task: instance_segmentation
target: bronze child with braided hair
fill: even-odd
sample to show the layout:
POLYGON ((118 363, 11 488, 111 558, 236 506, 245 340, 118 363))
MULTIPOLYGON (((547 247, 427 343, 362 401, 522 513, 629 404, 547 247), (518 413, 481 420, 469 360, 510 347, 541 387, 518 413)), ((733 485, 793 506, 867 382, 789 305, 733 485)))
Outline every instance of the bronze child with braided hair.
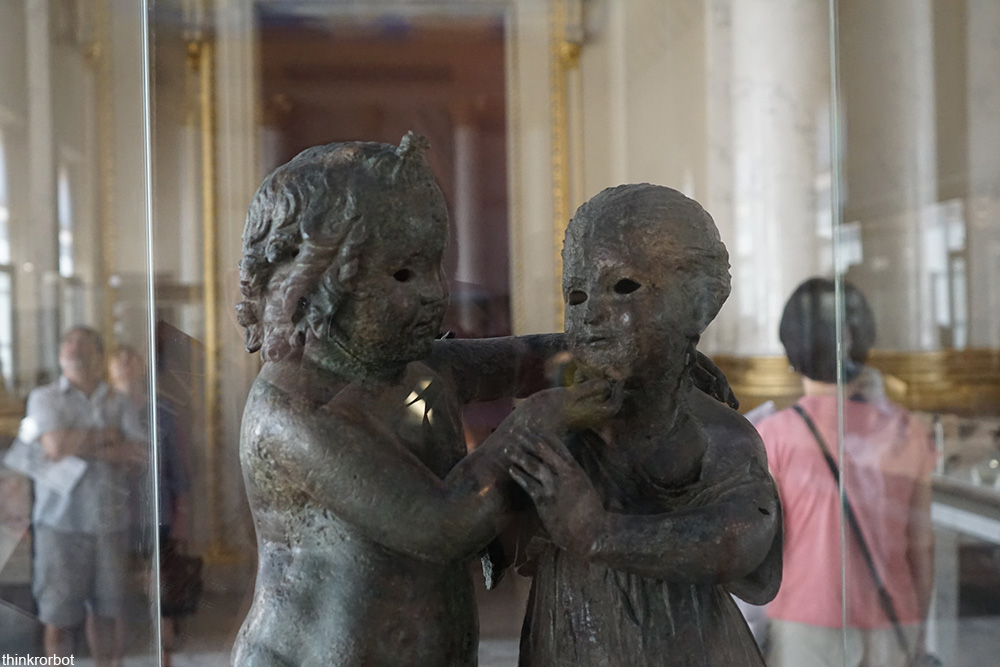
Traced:
MULTIPOLYGON (((550 480, 552 454, 568 456, 563 441, 572 433, 599 434, 628 396, 629 379, 589 359, 579 342, 580 361, 592 365, 594 379, 532 394, 478 448, 466 456, 459 415, 462 402, 523 395, 531 389, 528 377, 567 342, 560 334, 479 340, 436 340, 448 296, 440 263, 448 238, 446 207, 424 158, 425 140, 409 133, 398 147, 374 143, 342 143, 308 149, 266 178, 251 204, 245 229, 238 314, 250 352, 260 350, 264 363, 246 402, 239 453, 258 539, 259 562, 254 600, 233 650, 234 665, 476 665, 479 624, 468 565, 505 527, 521 484, 535 500, 550 541, 567 550, 584 517, 563 514, 573 503, 550 480)), ((729 392, 723 377, 690 346, 691 362, 684 377, 718 397, 729 392)), ((756 547, 756 532, 773 538, 774 506, 763 529, 730 512, 740 539, 716 540, 716 549, 756 547)), ((767 586, 740 554, 731 554, 729 573, 759 600, 767 586)), ((656 548, 688 550, 700 535, 658 534, 656 548)), ((562 462, 567 481, 585 491, 586 463, 562 462)), ((570 653, 551 660, 541 653, 530 664, 632 664, 626 661, 574 661, 570 653)), ((721 446, 713 449, 712 484, 733 450, 721 446)), ((684 395, 706 415, 715 416, 708 404, 717 399, 684 395)), ((688 423, 673 438, 704 434, 688 423)), ((746 469, 757 472, 754 442, 746 469)), ((491 547, 492 562, 503 561, 491 547)))
POLYGON ((511 450, 513 476, 533 500, 544 530, 523 539, 521 565, 534 575, 521 641, 520 665, 536 667, 587 665, 615 666, 740 667, 765 664, 731 593, 759 605, 775 596, 781 579, 782 531, 778 493, 768 470, 763 445, 754 428, 733 409, 699 391, 693 384, 698 339, 730 293, 728 254, 711 217, 697 202, 670 188, 639 183, 606 189, 580 207, 568 225, 563 251, 566 336, 569 350, 588 374, 620 382, 622 397, 618 412, 599 428, 583 428, 565 438, 547 436, 511 450))

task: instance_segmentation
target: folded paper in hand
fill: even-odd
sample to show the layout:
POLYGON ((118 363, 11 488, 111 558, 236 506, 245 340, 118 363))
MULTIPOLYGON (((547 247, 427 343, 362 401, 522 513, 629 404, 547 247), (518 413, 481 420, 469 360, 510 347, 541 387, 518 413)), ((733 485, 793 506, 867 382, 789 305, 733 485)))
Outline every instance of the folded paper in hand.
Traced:
POLYGON ((16 438, 2 460, 4 465, 32 479, 38 484, 44 485, 63 495, 69 494, 85 472, 88 463, 76 456, 66 456, 57 461, 51 461, 45 458, 44 453, 40 445, 25 442, 16 438))

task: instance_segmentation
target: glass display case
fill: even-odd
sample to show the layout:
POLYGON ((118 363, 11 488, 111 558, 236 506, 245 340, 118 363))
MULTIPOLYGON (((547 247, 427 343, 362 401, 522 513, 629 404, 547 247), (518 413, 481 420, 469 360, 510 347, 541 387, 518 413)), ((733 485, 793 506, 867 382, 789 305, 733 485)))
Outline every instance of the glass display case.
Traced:
MULTIPOLYGON (((759 428, 784 509, 785 588, 802 584, 794 562, 804 550, 831 567, 826 615, 805 613, 782 591, 772 607, 742 606, 773 666, 788 646, 788 623, 833 629, 825 641, 844 666, 869 649, 869 629, 892 651, 896 637, 843 506, 855 506, 865 541, 894 598, 909 648, 920 645, 948 665, 988 665, 1000 644, 1000 150, 1000 5, 993 0, 907 2, 720 0, 10 0, 0 4, 0 458, 0 656, 74 656, 78 663, 230 665, 231 648, 269 573, 259 570, 260 481, 240 443, 245 404, 266 361, 252 352, 255 320, 236 308, 276 286, 311 235, 291 232, 294 251, 256 238, 247 211, 266 175, 312 146, 354 141, 399 145, 410 130, 427 139, 422 154, 447 209, 449 242, 439 253, 450 297, 440 316, 445 342, 564 332, 579 298, 563 286, 563 239, 576 208, 607 187, 633 182, 668 185, 705 206, 727 248, 733 289, 697 344, 726 377, 744 416, 759 428), (779 333, 790 295, 810 277, 828 278, 833 375, 816 375, 791 359, 779 333), (838 464, 838 481, 818 458, 829 521, 815 531, 788 452, 817 445, 791 406, 804 406, 838 464)), ((572 381, 555 342, 506 359, 530 381, 479 395, 455 414, 451 459, 426 474, 445 484, 462 454, 488 450, 527 393, 572 381)), ((480 666, 515 665, 532 579, 513 572, 487 591, 478 558, 464 554, 475 591, 480 666)), ((331 304, 327 330, 295 293, 288 355, 338 324, 331 304)), ((433 427, 432 402, 420 384, 405 404, 433 427)), ((323 506, 291 477, 283 492, 307 494, 302 507, 323 506)), ((398 215, 420 225, 414 210, 392 203, 398 215)), ((472 376, 485 379, 497 369, 484 363, 472 376)), ((464 534, 434 548, 456 550, 464 534)))

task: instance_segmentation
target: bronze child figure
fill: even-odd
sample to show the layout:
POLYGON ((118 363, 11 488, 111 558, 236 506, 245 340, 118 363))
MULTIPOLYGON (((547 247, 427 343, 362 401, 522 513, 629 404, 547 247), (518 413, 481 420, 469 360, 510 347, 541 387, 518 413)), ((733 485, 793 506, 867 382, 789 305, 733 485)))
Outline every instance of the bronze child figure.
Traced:
POLYGON ((265 179, 250 207, 244 233, 239 316, 249 351, 261 351, 264 363, 247 399, 241 431, 240 457, 258 539, 259 563, 254 600, 232 653, 237 666, 378 665, 463 666, 477 663, 478 623, 468 562, 496 536, 507 501, 498 481, 507 478, 508 462, 496 443, 519 446, 575 411, 586 420, 606 413, 607 383, 595 381, 577 391, 545 391, 524 402, 476 452, 467 457, 459 419, 459 402, 522 393, 519 363, 561 347, 560 336, 435 342, 448 298, 441 263, 449 229, 443 198, 423 157, 424 139, 409 133, 398 147, 375 143, 342 143, 308 149, 265 179))
POLYGON ((741 667, 764 664, 756 645, 729 592, 758 605, 775 596, 781 576, 781 522, 779 501, 758 433, 737 412, 693 387, 697 341, 730 292, 728 255, 710 215, 696 202, 669 188, 643 184, 606 189, 581 206, 569 224, 563 250, 567 345, 583 369, 621 384, 623 399, 620 410, 601 428, 582 431, 564 441, 551 435, 511 449, 512 475, 533 499, 545 531, 528 545, 534 579, 521 641, 521 666, 610 666, 741 667))

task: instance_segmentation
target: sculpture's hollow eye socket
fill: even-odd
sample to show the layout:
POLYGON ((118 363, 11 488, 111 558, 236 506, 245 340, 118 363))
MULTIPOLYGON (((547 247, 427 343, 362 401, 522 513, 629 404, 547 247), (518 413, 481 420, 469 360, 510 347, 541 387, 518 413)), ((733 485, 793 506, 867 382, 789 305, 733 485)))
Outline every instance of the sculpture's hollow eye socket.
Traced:
POLYGON ((393 274, 393 278, 399 282, 407 282, 412 278, 413 274, 410 269, 405 268, 397 271, 393 274))
POLYGON ((574 290, 569 292, 567 300, 568 305, 577 305, 586 301, 587 297, 586 292, 579 290, 574 290))
POLYGON ((637 282, 627 278, 619 280, 613 287, 615 294, 629 294, 637 290, 642 286, 637 282))

